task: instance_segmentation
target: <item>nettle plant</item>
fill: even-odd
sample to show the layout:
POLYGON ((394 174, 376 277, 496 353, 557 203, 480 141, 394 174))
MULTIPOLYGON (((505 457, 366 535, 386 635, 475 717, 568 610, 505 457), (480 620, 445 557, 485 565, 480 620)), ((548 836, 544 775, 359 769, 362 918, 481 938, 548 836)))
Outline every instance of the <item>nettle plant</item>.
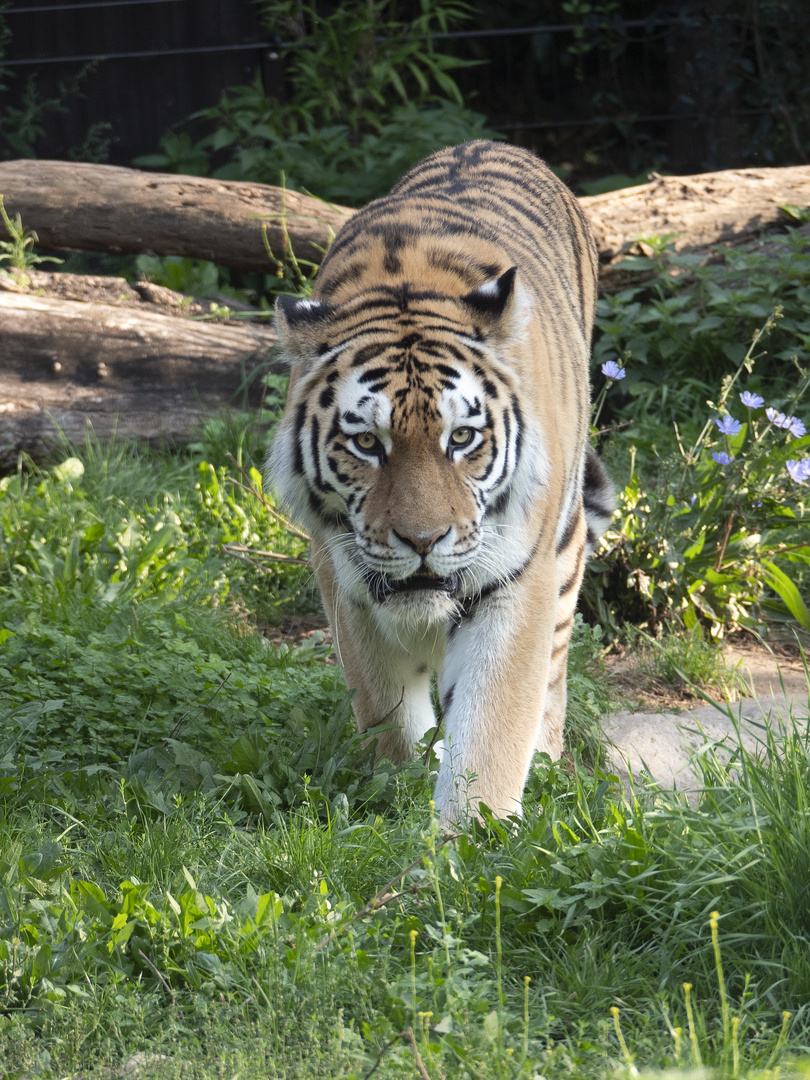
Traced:
MULTIPOLYGON (((692 446, 685 445, 676 424, 677 453, 659 459, 658 476, 649 484, 636 469, 635 452, 631 451, 630 479, 618 497, 618 511, 593 563, 598 576, 586 588, 586 599, 601 622, 616 631, 625 619, 656 630, 662 620, 679 619, 688 630, 705 625, 716 638, 732 628, 756 625, 765 612, 772 618, 793 619, 810 632, 810 614, 795 580, 810 563, 810 546, 806 539, 807 492, 810 479, 810 440, 804 423, 795 413, 810 384, 810 372, 792 358, 799 376, 794 393, 779 407, 767 405, 762 396, 741 387, 741 379, 765 353, 757 351, 764 336, 775 328, 782 312, 778 306, 753 338, 736 370, 723 378, 717 402, 707 401, 710 412, 692 446)), ((601 366, 607 379, 595 407, 595 423, 611 384, 625 377, 626 370, 611 359, 601 366)))

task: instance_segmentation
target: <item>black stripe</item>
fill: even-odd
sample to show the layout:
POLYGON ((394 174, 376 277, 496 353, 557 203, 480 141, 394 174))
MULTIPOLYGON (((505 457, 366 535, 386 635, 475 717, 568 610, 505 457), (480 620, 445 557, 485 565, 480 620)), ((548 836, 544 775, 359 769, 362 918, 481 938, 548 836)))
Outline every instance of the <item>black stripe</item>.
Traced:
POLYGON ((467 599, 461 603, 461 618, 468 619, 473 616, 481 602, 493 594, 518 580, 530 565, 537 553, 542 537, 542 532, 526 560, 514 570, 509 572, 505 579, 500 579, 482 588, 474 598, 467 599))
POLYGON ((311 421, 310 442, 310 451, 312 456, 315 475, 315 485, 318 491, 332 493, 333 487, 325 481, 322 475, 319 458, 319 444, 320 426, 317 417, 313 416, 311 421))
POLYGON ((551 657, 552 662, 562 653, 568 649, 569 645, 569 641, 567 638, 552 650, 551 657))
POLYGON ((300 441, 303 435, 305 429, 307 413, 307 406, 306 402, 302 402, 298 407, 296 411, 295 428, 296 436, 294 441, 293 462, 293 467, 295 472, 300 475, 305 472, 303 457, 300 441))
POLYGON ((562 585, 557 597, 561 598, 573 589, 577 583, 581 568, 581 562, 584 548, 580 548, 576 561, 576 567, 574 572, 568 580, 562 585))
POLYGON ((558 556, 567 549, 575 534, 581 517, 581 505, 577 503, 571 513, 565 531, 559 541, 556 548, 556 555, 558 556))
POLYGON ((565 669, 563 667, 556 675, 547 685, 547 691, 552 690, 558 686, 560 682, 562 682, 565 677, 566 673, 565 669))

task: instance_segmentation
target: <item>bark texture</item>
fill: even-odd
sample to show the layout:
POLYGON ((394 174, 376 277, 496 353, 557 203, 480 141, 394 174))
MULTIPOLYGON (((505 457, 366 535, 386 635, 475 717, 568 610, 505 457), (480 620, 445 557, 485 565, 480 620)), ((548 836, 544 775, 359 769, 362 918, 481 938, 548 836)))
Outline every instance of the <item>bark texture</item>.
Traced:
POLYGON ((784 229, 785 217, 779 206, 788 204, 810 209, 810 165, 793 167, 734 170, 677 177, 664 177, 653 173, 647 184, 594 196, 579 199, 589 219, 600 254, 600 286, 608 291, 621 287, 629 277, 615 266, 627 253, 638 251, 637 238, 652 235, 677 234, 674 243, 675 250, 707 254, 716 245, 734 247, 757 241, 764 235, 784 229))
POLYGON ((148 172, 106 165, 40 160, 0 161, 0 193, 11 216, 19 213, 24 226, 38 233, 38 248, 185 256, 209 260, 231 268, 274 272, 262 241, 262 222, 266 223, 268 241, 275 256, 282 260, 287 252, 284 222, 296 257, 318 263, 331 237, 352 211, 299 193, 267 185, 148 172))
MULTIPOLYGON (((272 270, 262 243, 261 220, 268 222, 268 239, 277 258, 284 258, 287 241, 280 223, 283 215, 295 255, 317 263, 332 234, 353 211, 323 203, 307 196, 266 185, 154 173, 102 165, 22 160, 0 163, 0 191, 11 214, 19 213, 25 226, 37 232, 40 248, 171 254, 208 259, 236 269, 272 270)), ((608 268, 631 250, 638 237, 651 234, 678 233, 676 249, 702 252, 716 244, 739 245, 781 227, 780 205, 788 203, 810 208, 810 166, 734 170, 677 177, 652 176, 647 184, 580 199, 593 227, 608 288, 615 277, 608 268)))
POLYGON ((262 326, 196 321, 182 315, 191 305, 176 305, 179 298, 168 290, 159 290, 159 302, 143 298, 122 279, 87 279, 63 274, 62 290, 82 295, 80 300, 42 294, 51 275, 33 273, 28 289, 4 278, 0 294, 0 464, 12 463, 21 449, 39 459, 61 434, 81 442, 89 429, 102 439, 115 432, 155 443, 183 443, 197 437, 202 419, 259 403, 262 390, 257 376, 264 370, 280 370, 269 360, 276 341, 274 330, 262 326))

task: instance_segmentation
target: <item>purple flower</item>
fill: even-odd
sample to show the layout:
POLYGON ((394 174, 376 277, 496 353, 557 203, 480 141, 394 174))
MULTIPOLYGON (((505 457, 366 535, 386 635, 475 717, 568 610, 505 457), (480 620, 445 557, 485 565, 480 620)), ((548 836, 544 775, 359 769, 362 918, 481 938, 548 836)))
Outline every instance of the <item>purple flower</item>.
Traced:
POLYGON ((799 460, 793 459, 786 461, 786 468, 791 478, 797 483, 804 485, 810 478, 810 458, 804 458, 799 460))
POLYGON ((787 419, 791 421, 788 431, 796 437, 803 437, 806 433, 806 428, 803 422, 795 417, 788 417, 787 419))
POLYGON ((723 451, 719 452, 713 452, 712 456, 715 461, 722 466, 727 466, 734 460, 732 456, 723 451))
POLYGON ((741 429, 741 423, 729 416, 714 419, 721 433, 727 435, 735 435, 739 433, 741 429))
POLYGON ((601 370, 606 377, 617 380, 623 379, 626 373, 623 367, 620 368, 616 361, 611 360, 602 364, 601 370))
POLYGON ((791 425, 793 418, 789 418, 783 413, 781 413, 771 407, 766 410, 766 415, 768 419, 775 427, 782 428, 787 428, 791 425))
POLYGON ((764 403, 764 399, 761 397, 748 391, 746 391, 739 394, 741 402, 746 406, 750 408, 760 408, 764 403))

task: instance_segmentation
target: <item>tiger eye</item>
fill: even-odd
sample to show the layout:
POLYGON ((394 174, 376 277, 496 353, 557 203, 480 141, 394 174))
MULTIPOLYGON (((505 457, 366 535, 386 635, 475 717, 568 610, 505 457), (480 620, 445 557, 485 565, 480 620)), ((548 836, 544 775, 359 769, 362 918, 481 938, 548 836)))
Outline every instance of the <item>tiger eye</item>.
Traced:
POLYGON ((378 442, 377 437, 370 432, 362 432, 357 434, 353 437, 356 445, 362 450, 369 451, 375 448, 378 442))
POLYGON ((450 436, 450 442, 456 447, 463 447, 469 444, 474 437, 475 432, 474 429, 467 427, 461 427, 453 431, 450 436))

